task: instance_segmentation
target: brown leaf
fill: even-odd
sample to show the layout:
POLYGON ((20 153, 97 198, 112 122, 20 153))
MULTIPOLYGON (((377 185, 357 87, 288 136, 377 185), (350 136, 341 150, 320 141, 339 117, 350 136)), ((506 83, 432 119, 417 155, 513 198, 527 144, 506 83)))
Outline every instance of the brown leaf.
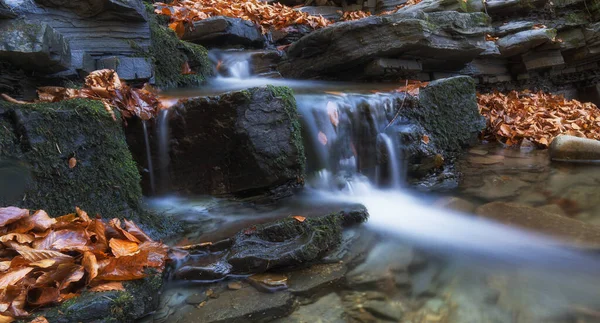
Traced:
POLYGON ((117 258, 110 258, 109 261, 98 276, 99 279, 113 281, 118 281, 139 279, 145 277, 144 268, 146 265, 148 258, 148 250, 144 250, 130 256, 124 256, 117 258))
POLYGON ((5 290, 9 285, 13 285, 15 284, 22 279, 30 272, 34 269, 33 268, 29 268, 25 267, 27 268, 22 268, 13 270, 1 275, 0 276, 0 290, 5 290))
POLYGON ((77 159, 76 161, 75 157, 71 157, 68 161, 68 164, 70 169, 74 168, 77 164, 77 159))
POLYGON ((140 242, 153 241, 150 237, 133 222, 126 219, 124 219, 125 229, 126 231, 130 233, 140 241, 140 242))
POLYGON ((54 224, 57 222, 56 219, 50 218, 46 212, 42 210, 38 210, 30 217, 29 218, 30 220, 33 224, 33 230, 38 231, 44 231, 48 229, 54 224))
POLYGON ((328 141, 327 137, 323 132, 319 132, 318 135, 318 139, 321 144, 325 146, 326 146, 328 141))
POLYGON ((17 246, 13 245, 13 248, 22 256, 28 261, 33 262, 41 261, 41 260, 54 258, 63 259, 63 258, 72 259, 72 257, 57 251, 51 250, 44 250, 34 249, 29 247, 23 246, 17 246))
POLYGON ((30 322, 31 323, 49 323, 47 319, 43 316, 39 316, 37 317, 30 322))
POLYGON ((15 240, 19 243, 21 244, 25 244, 30 243, 34 241, 34 237, 33 236, 29 234, 19 233, 8 233, 0 238, 0 242, 6 242, 15 240))
POLYGON ((109 245, 114 256, 118 258, 124 256, 131 256, 139 251, 139 247, 138 243, 127 240, 117 239, 114 238, 109 241, 109 245))
POLYGON ((10 323, 15 321, 15 319, 11 317, 6 315, 0 314, 0 323, 10 323))
POLYGON ((76 207, 76 212, 77 216, 85 222, 90 222, 91 220, 87 213, 88 212, 86 212, 82 210, 78 207, 76 207))
POLYGON ((86 251, 83 256, 82 260, 82 264, 84 268, 88 273, 88 282, 93 280, 98 275, 99 265, 98 265, 96 257, 92 252, 86 251))
POLYGON ((33 247, 36 249, 69 251, 71 250, 84 251, 90 249, 86 246, 88 241, 86 234, 83 230, 65 229, 62 230, 50 232, 43 240, 34 242, 33 247))
POLYGON ((123 282, 109 282, 98 285, 89 289, 88 290, 92 292, 96 292, 117 291, 125 291, 125 289, 122 283, 123 282))
POLYGON ((182 38, 184 36, 185 32, 185 27, 183 22, 181 21, 176 21, 174 22, 169 24, 169 28, 175 32, 179 38, 182 38))
POLYGON ((143 243, 139 246, 140 250, 144 252, 148 252, 147 266, 156 268, 161 272, 167 258, 167 254, 169 249, 165 244, 158 242, 153 242, 149 241, 143 243))
POLYGON ((118 218, 114 218, 109 221, 109 226, 115 230, 119 235, 120 233, 120 238, 124 238, 130 241, 140 243, 141 241, 132 234, 125 230, 121 227, 121 222, 118 218))
POLYGON ((422 142, 426 144, 429 144, 430 140, 428 135, 423 135, 422 138, 422 142))
POLYGON ((181 73, 182 75, 186 75, 195 74, 190 67, 188 61, 185 61, 182 65, 181 73))
POLYGON ((0 227, 2 227, 8 224, 16 221, 22 218, 29 216, 29 210, 15 207, 3 207, 5 208, 0 208, 0 227))
POLYGON ((297 216, 293 216, 293 218, 299 222, 303 222, 307 219, 303 216, 295 215, 297 216))
POLYGON ((30 289, 27 293, 27 302, 33 305, 42 306, 54 303, 58 301, 60 296, 59 288, 54 287, 38 287, 30 289))

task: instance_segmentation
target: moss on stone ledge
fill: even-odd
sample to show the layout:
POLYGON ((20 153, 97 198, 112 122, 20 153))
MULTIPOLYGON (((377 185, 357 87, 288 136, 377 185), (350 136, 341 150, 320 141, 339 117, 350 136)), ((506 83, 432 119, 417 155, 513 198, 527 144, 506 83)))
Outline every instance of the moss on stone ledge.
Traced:
POLYGON ((203 83, 207 78, 213 74, 211 64, 208 58, 208 52, 203 46, 180 40, 174 32, 167 27, 165 19, 154 14, 154 10, 152 4, 146 4, 148 12, 151 35, 151 45, 148 51, 143 51, 137 47, 140 55, 146 57, 150 58, 155 68, 155 82, 158 87, 167 88, 197 86, 203 83), (186 61, 194 73, 185 75, 181 74, 182 68, 186 61))

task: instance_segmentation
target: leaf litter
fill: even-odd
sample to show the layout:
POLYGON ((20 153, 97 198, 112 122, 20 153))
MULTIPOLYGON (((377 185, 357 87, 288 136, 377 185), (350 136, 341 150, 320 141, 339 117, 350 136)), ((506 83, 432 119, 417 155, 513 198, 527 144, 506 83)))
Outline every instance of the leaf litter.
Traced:
MULTIPOLYGON (((153 268, 162 273, 167 259, 168 247, 160 242, 153 241, 133 222, 126 220, 124 229, 119 219, 113 219, 107 222, 99 218, 91 219, 86 212, 78 208, 75 213, 53 218, 41 210, 32 213, 28 210, 15 207, 0 208, 0 246, 2 253, 0 260, 0 322, 11 322, 16 318, 28 317, 30 311, 43 306, 54 305, 76 296, 84 290, 95 292, 118 290, 124 290, 122 281, 145 278, 147 268, 153 268)), ((43 322, 43 317, 37 317, 38 322, 43 322)))

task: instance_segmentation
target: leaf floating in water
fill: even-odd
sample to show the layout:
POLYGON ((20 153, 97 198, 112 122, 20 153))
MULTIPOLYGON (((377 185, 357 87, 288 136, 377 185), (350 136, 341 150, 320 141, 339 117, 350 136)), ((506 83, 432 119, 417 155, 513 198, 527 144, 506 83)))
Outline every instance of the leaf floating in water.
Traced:
POLYGON ((299 222, 304 222, 306 219, 306 217, 297 215, 292 217, 299 222))
POLYGON ((318 139, 321 144, 325 146, 326 146, 328 141, 327 137, 323 132, 319 132, 318 135, 318 139))

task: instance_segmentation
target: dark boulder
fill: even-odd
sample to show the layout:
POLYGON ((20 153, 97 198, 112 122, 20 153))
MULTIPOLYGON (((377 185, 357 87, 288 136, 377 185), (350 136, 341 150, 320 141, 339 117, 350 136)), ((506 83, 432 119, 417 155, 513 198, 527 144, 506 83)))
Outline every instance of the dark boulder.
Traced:
MULTIPOLYGON (((303 185, 305 157, 295 100, 289 88, 269 86, 227 93, 219 96, 188 99, 170 110, 168 123, 170 142, 169 163, 161 170, 168 173, 170 180, 162 185, 161 190, 189 194, 198 194, 252 196, 266 194, 270 197, 275 198, 292 195, 293 189, 303 185)), ((131 123, 129 129, 129 144, 137 159, 142 165, 146 165, 146 153, 143 143, 144 137, 139 125, 131 123)), ((144 185, 149 188, 150 178, 144 178, 144 185)), ((159 157, 158 150, 153 150, 152 156, 159 157)), ((150 129, 149 134, 156 133, 155 129, 150 129)), ((154 164, 157 168, 160 163, 158 159, 154 164)))
POLYGON ((302 38, 289 47, 287 60, 280 64, 279 69, 283 76, 293 78, 311 78, 321 76, 338 76, 343 75, 354 78, 361 77, 363 66, 380 57, 413 59, 418 58, 422 60, 424 70, 430 70, 443 65, 444 69, 461 66, 470 61, 485 50, 485 34, 491 31, 490 20, 488 16, 482 13, 459 13, 454 11, 437 13, 402 13, 380 16, 375 16, 359 20, 334 24, 316 31, 302 38), (443 62, 439 61, 443 56, 443 62))
POLYGON ((235 18, 218 16, 194 22, 192 28, 187 28, 182 38, 184 40, 211 47, 232 47, 239 46, 259 48, 263 48, 265 44, 265 38, 262 34, 260 28, 255 24, 250 21, 239 18, 235 18))

